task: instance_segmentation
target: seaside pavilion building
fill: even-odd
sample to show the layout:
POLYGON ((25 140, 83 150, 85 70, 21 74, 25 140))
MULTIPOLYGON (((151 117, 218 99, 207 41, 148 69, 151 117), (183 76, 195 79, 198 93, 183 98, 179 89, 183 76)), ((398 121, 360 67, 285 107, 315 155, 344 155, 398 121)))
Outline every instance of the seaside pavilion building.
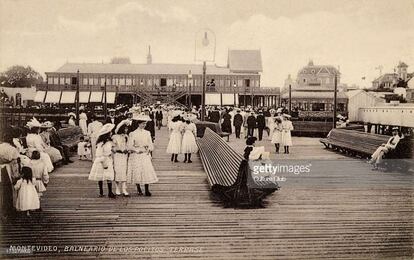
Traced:
MULTIPOLYGON (((77 84, 79 84, 80 98, 80 103, 94 105, 104 102, 104 93, 106 88, 106 99, 108 104, 128 104, 139 103, 143 104, 166 103, 179 103, 183 105, 200 105, 202 93, 202 64, 170 64, 152 63, 152 57, 149 51, 146 64, 132 64, 128 61, 112 63, 66 63, 54 72, 46 72, 47 83, 38 87, 35 102, 67 104, 74 104, 77 84)), ((206 72, 206 105, 238 105, 243 106, 250 105, 275 107, 279 105, 280 96, 279 88, 265 88, 261 87, 260 79, 262 70, 261 50, 229 50, 227 66, 208 65, 206 72)))

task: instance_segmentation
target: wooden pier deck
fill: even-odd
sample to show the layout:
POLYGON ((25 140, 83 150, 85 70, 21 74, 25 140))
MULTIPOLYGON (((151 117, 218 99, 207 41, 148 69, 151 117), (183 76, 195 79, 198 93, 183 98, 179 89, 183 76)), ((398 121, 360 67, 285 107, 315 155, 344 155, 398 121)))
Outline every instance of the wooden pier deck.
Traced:
MULTIPOLYGON (((1 226, 1 258, 71 258, 86 259, 94 258, 121 259, 132 258, 149 259, 170 258, 189 259, 199 258, 222 259, 412 259, 414 255, 414 185, 413 174, 373 172, 367 164, 361 161, 344 157, 323 149, 316 140, 294 138, 295 146, 291 150, 293 158, 323 157, 339 163, 340 167, 316 167, 310 174, 289 176, 286 182, 281 183, 282 189, 268 198, 266 208, 254 209, 240 209, 226 208, 211 195, 200 160, 194 155, 193 164, 171 163, 169 155, 165 153, 168 138, 165 130, 157 131, 156 147, 153 160, 160 182, 152 186, 153 197, 137 197, 133 186, 128 187, 132 197, 114 199, 98 198, 97 184, 87 180, 91 162, 80 161, 57 169, 51 176, 51 181, 42 202, 43 211, 34 213, 30 220, 18 216, 1 226), (25 245, 51 246, 33 254, 7 254, 7 250, 25 245)), ((242 147, 242 140, 234 141, 234 136, 231 142, 236 147, 242 147)))

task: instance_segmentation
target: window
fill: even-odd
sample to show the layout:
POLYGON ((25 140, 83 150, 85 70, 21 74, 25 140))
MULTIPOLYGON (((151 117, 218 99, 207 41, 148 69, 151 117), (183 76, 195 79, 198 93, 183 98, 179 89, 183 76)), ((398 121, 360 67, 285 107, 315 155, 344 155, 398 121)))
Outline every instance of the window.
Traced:
POLYGON ((167 79, 165 78, 161 78, 160 81, 160 86, 167 86, 167 79))
POLYGON ((64 83, 69 85, 71 80, 71 78, 69 77, 65 77, 65 82, 64 83))
POLYGON ((72 77, 71 79, 71 83, 72 85, 76 85, 77 83, 77 77, 72 77))
POLYGON ((246 79, 245 78, 244 83, 246 87, 250 87, 250 79, 246 79))
POLYGON ((312 106, 312 111, 324 111, 325 109, 325 104, 323 103, 313 103, 312 106))
POLYGON ((306 79, 304 77, 303 82, 306 83, 306 79))
POLYGON ((53 84, 58 85, 59 83, 59 77, 55 77, 57 76, 53 77, 53 84))
POLYGON ((83 79, 83 85, 88 85, 88 79, 89 78, 85 77, 83 79))
POLYGON ((126 76, 126 78, 125 85, 130 86, 132 85, 132 80, 131 76, 126 76))
POLYGON ((119 85, 124 86, 125 84, 125 76, 120 76, 119 81, 119 85))

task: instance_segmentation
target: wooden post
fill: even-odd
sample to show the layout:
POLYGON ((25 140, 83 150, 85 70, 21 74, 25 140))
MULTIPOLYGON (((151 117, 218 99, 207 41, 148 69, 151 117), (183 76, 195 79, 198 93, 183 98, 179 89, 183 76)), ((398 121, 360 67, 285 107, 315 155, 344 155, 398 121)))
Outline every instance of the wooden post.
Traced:
POLYGON ((336 128, 336 122, 337 106, 337 74, 335 74, 334 83, 334 100, 333 117, 333 128, 336 128))
POLYGON ((77 74, 76 89, 76 93, 75 108, 76 118, 75 120, 77 125, 79 125, 79 93, 80 95, 79 90, 79 81, 80 79, 79 74, 79 70, 77 70, 77 74))
POLYGON ((201 116, 201 121, 205 121, 205 100, 206 82, 206 61, 203 62, 203 66, 202 87, 202 94, 201 99, 202 103, 201 116))

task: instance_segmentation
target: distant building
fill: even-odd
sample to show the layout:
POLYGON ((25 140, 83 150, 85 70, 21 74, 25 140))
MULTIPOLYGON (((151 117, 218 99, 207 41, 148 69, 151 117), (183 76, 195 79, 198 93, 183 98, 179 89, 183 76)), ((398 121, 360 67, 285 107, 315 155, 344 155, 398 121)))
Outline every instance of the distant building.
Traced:
MULTIPOLYGON (((151 51, 149 47, 146 64, 132 64, 125 62, 119 62, 106 64, 100 63, 66 63, 54 72, 46 72, 47 84, 38 88, 42 93, 36 95, 36 102, 74 103, 74 97, 73 93, 78 82, 80 90, 81 102, 94 104, 103 102, 103 90, 106 85, 108 103, 131 103, 177 102, 188 105, 188 99, 191 93, 191 104, 196 105, 201 105, 202 84, 202 64, 169 64, 153 63, 151 51), (79 70, 79 82, 77 76, 79 70)), ((242 105, 255 105, 278 106, 279 94, 279 88, 262 88, 260 83, 262 68, 261 50, 229 50, 227 66, 208 65, 206 72, 206 104, 217 105, 232 105, 236 103, 242 105)))
POLYGON ((408 73, 407 69, 408 65, 405 63, 400 61, 395 72, 394 70, 394 73, 386 73, 380 76, 372 82, 372 88, 375 89, 383 89, 385 88, 392 89, 396 87, 399 81, 399 80, 403 80, 404 82, 408 82, 414 75, 414 73, 408 73))
POLYGON ((311 60, 308 65, 299 70, 296 80, 293 80, 289 75, 281 92, 282 102, 284 106, 289 106, 289 84, 291 87, 292 109, 295 109, 305 111, 333 111, 334 88, 335 82, 335 77, 336 75, 338 88, 337 97, 337 107, 338 111, 347 111, 347 97, 344 90, 340 86, 340 72, 334 66, 328 65, 315 65, 311 60))

